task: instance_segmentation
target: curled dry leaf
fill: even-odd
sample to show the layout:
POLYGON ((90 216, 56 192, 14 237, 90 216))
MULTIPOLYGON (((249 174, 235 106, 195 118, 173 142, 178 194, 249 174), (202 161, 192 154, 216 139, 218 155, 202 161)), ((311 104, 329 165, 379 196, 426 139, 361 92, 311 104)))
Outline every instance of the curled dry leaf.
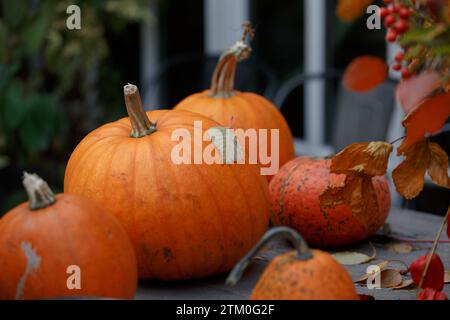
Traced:
POLYGON ((321 194, 320 199, 321 205, 325 207, 333 207, 342 204, 346 204, 350 207, 355 218, 359 219, 366 227, 372 224, 371 218, 376 219, 376 214, 379 210, 376 194, 372 181, 372 176, 380 176, 385 174, 387 169, 388 160, 393 148, 391 144, 383 142, 368 142, 364 143, 355 143, 349 146, 332 158, 330 172, 337 174, 347 174, 343 184, 339 185, 331 185, 321 194))
POLYGON ((367 227, 373 224, 372 219, 376 219, 376 214, 379 210, 378 202, 377 199, 371 176, 365 175, 352 175, 348 174, 343 185, 337 186, 329 186, 319 197, 321 205, 325 207, 333 207, 342 204, 347 204, 351 209, 353 216, 357 219, 362 222, 363 225, 367 227))
MULTIPOLYGON (((353 282, 358 283, 366 282, 369 277, 375 274, 375 272, 371 272, 373 273, 367 273, 362 276, 355 281, 353 282)), ((379 267, 379 271, 383 271, 388 265, 390 261, 389 260, 385 260, 375 265, 379 267)))
POLYGON ((403 80, 398 86, 396 92, 396 97, 402 107, 407 114, 416 106, 426 98, 437 89, 440 87, 440 76, 437 72, 433 71, 426 71, 410 78, 403 80))
POLYGON ((380 289, 396 288, 400 288, 403 284, 403 278, 399 270, 391 269, 385 269, 372 274, 367 274, 362 277, 354 282, 362 284, 367 285, 367 281, 376 281, 378 272, 380 274, 380 289))
POLYGON ((416 143, 423 140, 427 134, 433 134, 442 128, 450 115, 450 92, 449 92, 436 95, 423 101, 412 110, 405 118, 402 123, 406 130, 406 136, 402 144, 398 149, 398 155, 404 154, 416 143))
MULTIPOLYGON (((403 281, 403 278, 399 271, 394 269, 387 269, 380 271, 380 288, 392 288, 397 287, 401 285, 403 281)), ((376 279, 375 275, 373 279, 376 279)))
POLYGON ((430 288, 426 288, 420 292, 417 298, 417 300, 448 300, 447 296, 442 292, 430 288))
POLYGON ((392 287, 393 290, 400 290, 409 288, 413 286, 414 285, 414 281, 411 279, 403 279, 401 284, 395 287, 392 287))
POLYGON ((387 67, 383 59, 374 56, 366 55, 354 59, 347 68, 343 77, 343 86, 348 90, 358 92, 367 92, 384 82, 387 76, 387 67))
POLYGON ((331 162, 330 171, 333 173, 339 174, 343 173, 346 174, 350 172, 362 173, 371 176, 380 176, 386 174, 389 157, 393 149, 392 144, 384 142, 366 142, 364 143, 355 143, 350 145, 333 157, 331 162))
MULTIPOLYGON (((444 275, 445 271, 444 266, 440 258, 437 254, 433 254, 429 268, 425 278, 422 284, 422 288, 431 288, 441 292, 444 286, 444 275)), ((418 286, 419 284, 428 259, 428 255, 424 255, 412 262, 409 268, 410 273, 413 280, 418 286)))
POLYGON ((344 22, 351 22, 363 15, 366 9, 374 0, 339 0, 337 4, 336 10, 336 14, 339 19, 344 22))
POLYGON ((341 264, 344 265, 355 265, 364 264, 369 262, 375 259, 377 254, 376 249, 371 242, 370 244, 373 250, 373 252, 371 256, 369 256, 365 254, 357 252, 346 251, 334 253, 332 256, 341 264))
POLYGON ((448 165, 449 163, 447 154, 445 152, 438 144, 430 142, 427 140, 422 140, 410 146, 405 152, 405 160, 393 171, 392 175, 397 191, 407 199, 414 199, 423 189, 426 171, 430 175, 431 179, 437 184, 444 187, 450 187, 450 179, 448 176, 448 165))

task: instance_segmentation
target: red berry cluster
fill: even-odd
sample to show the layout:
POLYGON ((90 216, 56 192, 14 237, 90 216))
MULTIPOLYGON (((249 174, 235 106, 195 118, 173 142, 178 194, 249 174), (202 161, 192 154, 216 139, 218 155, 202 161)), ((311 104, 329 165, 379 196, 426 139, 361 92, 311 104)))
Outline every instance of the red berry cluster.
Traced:
MULTIPOLYGON (((389 42, 395 42, 399 36, 407 32, 409 28, 409 23, 408 21, 413 12, 412 8, 407 7, 402 3, 398 1, 390 0, 384 0, 384 2, 387 6, 380 9, 380 16, 384 21, 384 25, 388 30, 386 36, 386 40, 389 42)), ((411 77, 411 73, 408 67, 403 67, 404 59, 404 52, 399 52, 395 57, 395 62, 392 66, 392 69, 396 71, 401 71, 402 75, 402 78, 406 79, 411 77)), ((413 4, 416 2, 413 0, 413 4)))
POLYGON ((402 63, 404 62, 404 53, 402 52, 398 52, 395 57, 395 62, 392 66, 392 69, 396 71, 401 71, 403 80, 411 77, 411 73, 408 67, 407 66, 403 67, 402 63))
POLYGON ((390 42, 395 42, 398 36, 403 34, 407 32, 409 28, 408 20, 412 13, 412 9, 399 2, 395 2, 392 0, 384 0, 384 2, 387 6, 380 9, 380 16, 384 21, 384 25, 388 30, 386 37, 386 40, 390 42))

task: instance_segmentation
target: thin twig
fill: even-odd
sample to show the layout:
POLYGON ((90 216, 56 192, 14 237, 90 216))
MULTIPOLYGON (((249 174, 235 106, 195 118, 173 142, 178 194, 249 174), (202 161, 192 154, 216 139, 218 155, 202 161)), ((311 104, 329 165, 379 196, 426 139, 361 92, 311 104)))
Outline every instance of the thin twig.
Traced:
POLYGON ((440 228, 427 259, 427 261, 420 280, 418 285, 419 289, 422 288, 423 283, 425 278, 426 278, 429 267, 430 267, 431 261, 436 251, 438 244, 439 240, 441 236, 445 226, 449 218, 450 214, 450 205, 445 216, 441 224, 440 228))
POLYGON ((404 139, 406 136, 403 136, 391 142, 390 143, 390 144, 394 144, 404 139))
MULTIPOLYGON (((416 239, 399 237, 390 235, 389 238, 400 242, 411 243, 434 243, 435 241, 435 239, 416 239)), ((438 243, 443 244, 450 244, 450 240, 439 240, 438 243)))

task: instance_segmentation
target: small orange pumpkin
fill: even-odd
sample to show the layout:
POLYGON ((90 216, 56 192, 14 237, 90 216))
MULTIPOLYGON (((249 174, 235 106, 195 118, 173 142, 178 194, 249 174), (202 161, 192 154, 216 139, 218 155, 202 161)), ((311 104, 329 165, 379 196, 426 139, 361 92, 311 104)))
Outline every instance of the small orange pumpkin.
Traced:
POLYGON ((234 268, 227 279, 227 284, 231 286, 237 283, 255 255, 270 241, 277 237, 289 240, 295 250, 281 255, 274 258, 267 267, 258 281, 250 296, 250 300, 359 300, 355 287, 349 274, 330 254, 319 250, 310 250, 302 237, 295 230, 285 227, 277 227, 268 231, 259 242, 234 268))
POLYGON ((20 205, 5 215, 0 221, 0 299, 40 299, 76 296, 83 296, 133 299, 137 283, 137 268, 135 255, 130 241, 125 231, 116 219, 89 200, 76 196, 64 194, 54 196, 47 184, 36 175, 24 174, 24 185, 31 201, 20 205))
POLYGON ((230 270, 243 254, 251 248, 266 230, 269 222, 270 204, 267 179, 260 176, 258 166, 243 164, 219 164, 195 163, 195 157, 212 145, 203 140, 200 150, 195 146, 195 122, 200 121, 204 130, 219 128, 219 124, 205 117, 191 112, 162 110, 145 113, 142 104, 137 87, 132 84, 124 87, 126 106, 130 117, 103 126, 90 133, 78 146, 70 158, 65 174, 65 191, 95 200, 117 217, 127 231, 134 245, 138 261, 139 277, 145 279, 178 280, 204 277, 230 270), (189 137, 194 137, 187 145, 194 151, 187 157, 194 160, 187 164, 174 162, 172 156, 180 142, 172 137, 176 131, 181 130, 189 137))
POLYGON ((322 207, 319 198, 329 185, 337 185, 344 181, 345 174, 330 174, 330 160, 307 157, 300 157, 287 163, 272 180, 269 187, 271 195, 271 219, 274 224, 280 226, 288 226, 300 232, 309 244, 319 246, 328 246, 332 247, 350 244, 365 239, 375 233, 386 221, 391 205, 388 181, 385 177, 375 177, 371 179, 375 189, 379 211, 368 217, 355 217, 348 205, 338 205, 334 207, 322 207))
MULTIPOLYGON (((267 143, 268 157, 273 156, 270 151, 272 148, 270 129, 279 129, 279 141, 277 146, 279 150, 273 150, 279 153, 279 163, 280 167, 295 157, 293 138, 289 127, 283 116, 275 106, 268 100, 258 94, 246 92, 241 92, 234 90, 234 80, 236 72, 237 63, 249 57, 251 51, 250 47, 245 41, 248 34, 252 34, 251 26, 247 25, 244 32, 243 38, 235 44, 221 56, 215 70, 213 75, 210 89, 190 96, 182 101, 174 108, 180 110, 186 110, 201 114, 216 121, 224 126, 228 126, 234 129, 267 129, 269 134, 267 143)), ((265 168, 268 164, 260 162, 265 168)), ((244 146, 246 141, 240 141, 244 146)), ((269 181, 272 176, 268 175, 269 181)), ((260 147, 264 144, 260 143, 260 147)))

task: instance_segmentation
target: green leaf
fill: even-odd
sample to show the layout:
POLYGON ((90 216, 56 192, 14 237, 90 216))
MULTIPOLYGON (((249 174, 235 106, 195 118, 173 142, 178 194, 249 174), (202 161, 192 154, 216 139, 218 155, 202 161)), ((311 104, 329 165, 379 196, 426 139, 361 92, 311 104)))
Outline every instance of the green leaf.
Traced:
POLYGON ((50 2, 46 1, 41 7, 41 8, 34 16, 30 21, 25 28, 23 32, 24 43, 26 48, 27 53, 32 55, 36 53, 40 48, 47 34, 53 18, 54 9, 50 7, 50 2))
POLYGON ((19 0, 2 0, 2 8, 3 16, 6 22, 7 26, 12 29, 16 29, 22 22, 26 16, 28 8, 27 1, 19 0))
POLYGON ((10 162, 10 161, 9 157, 8 157, 4 155, 0 155, 0 170, 8 166, 10 162))
POLYGON ((30 154, 43 151, 49 147, 52 136, 55 131, 55 122, 57 111, 56 101, 52 96, 44 95, 39 96, 34 96, 30 103, 29 111, 20 127, 19 138, 26 150, 30 154))
POLYGON ((3 119, 5 127, 7 131, 12 131, 16 129, 20 124, 25 116, 28 109, 28 102, 24 95, 23 90, 22 83, 17 81, 13 81, 9 86, 6 92, 4 100, 3 109, 3 119))

